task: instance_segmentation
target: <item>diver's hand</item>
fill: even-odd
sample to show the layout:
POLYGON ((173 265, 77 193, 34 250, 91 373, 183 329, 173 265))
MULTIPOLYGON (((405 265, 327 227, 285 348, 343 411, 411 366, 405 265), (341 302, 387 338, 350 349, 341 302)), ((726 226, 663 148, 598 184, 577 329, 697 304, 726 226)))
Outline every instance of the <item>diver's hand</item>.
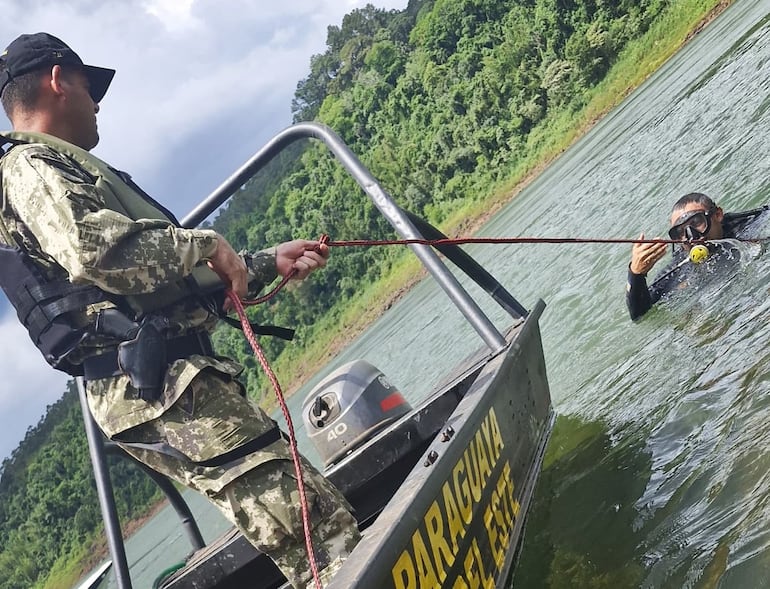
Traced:
MULTIPOLYGON (((241 299, 247 295, 248 274, 246 265, 242 257, 236 253, 230 244, 221 235, 217 235, 217 247, 207 262, 209 267, 218 274, 223 283, 241 299)), ((225 310, 230 310, 229 300, 225 300, 225 310)))
MULTIPOLYGON (((632 249, 632 257, 630 265, 630 269, 632 273, 637 274, 646 275, 658 261, 664 257, 667 248, 666 244, 634 243, 632 249)), ((641 240, 646 239, 643 232, 639 238, 641 240)))
POLYGON ((297 270, 293 278, 304 279, 313 271, 325 266, 329 253, 329 248, 318 241, 304 240, 294 240, 279 244, 276 249, 276 268, 279 274, 284 277, 292 271, 297 270))

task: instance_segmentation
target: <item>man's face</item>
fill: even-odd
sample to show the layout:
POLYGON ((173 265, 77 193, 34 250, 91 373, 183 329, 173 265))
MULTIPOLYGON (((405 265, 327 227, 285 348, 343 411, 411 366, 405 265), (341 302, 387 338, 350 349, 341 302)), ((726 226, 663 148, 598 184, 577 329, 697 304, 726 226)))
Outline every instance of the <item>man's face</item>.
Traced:
POLYGON ((99 110, 99 106, 93 100, 89 93, 89 85, 88 80, 83 72, 75 70, 70 70, 62 78, 62 85, 67 89, 67 116, 69 120, 74 140, 71 142, 88 151, 98 144, 99 138, 97 127, 96 114, 99 110))
MULTIPOLYGON (((682 239, 688 237, 688 228, 690 228, 690 234, 701 235, 708 240, 714 240, 723 238, 723 230, 722 226, 723 212, 721 208, 717 207, 710 209, 698 203, 692 202, 674 211, 671 216, 670 224, 671 228, 669 234, 672 239, 682 239)), ((684 250, 689 250, 691 246, 683 243, 684 250)))

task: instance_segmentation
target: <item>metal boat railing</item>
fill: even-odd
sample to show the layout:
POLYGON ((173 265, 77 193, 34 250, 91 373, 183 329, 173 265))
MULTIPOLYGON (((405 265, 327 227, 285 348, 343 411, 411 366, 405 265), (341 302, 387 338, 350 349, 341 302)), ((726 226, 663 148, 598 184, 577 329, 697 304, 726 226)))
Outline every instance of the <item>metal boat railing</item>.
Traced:
MULTIPOLYGON (((275 136, 245 164, 226 180, 180 222, 185 227, 195 227, 203 221, 264 167, 281 151, 290 144, 300 139, 313 138, 323 142, 364 191, 402 239, 419 239, 423 237, 417 230, 407 214, 397 204, 353 153, 331 129, 319 123, 305 122, 287 128, 275 136)), ((504 337, 483 312, 429 245, 413 244, 409 246, 452 301, 493 352, 503 349, 506 344, 504 337)))
MULTIPOLYGON (((195 227, 207 218, 286 147, 297 140, 311 138, 322 141, 365 192, 402 239, 424 239, 424 235, 416 228, 416 224, 433 239, 444 234, 401 209, 359 160, 333 131, 323 124, 307 122, 297 124, 287 128, 275 136, 247 162, 219 186, 181 221, 182 227, 195 227)), ((77 382, 91 459, 95 476, 98 496, 118 589, 132 589, 128 564, 106 459, 109 444, 94 420, 88 407, 83 378, 77 377, 77 382)), ((507 347, 505 338, 429 245, 409 244, 411 249, 485 343, 492 353, 498 353, 507 347)), ((451 246, 441 250, 482 287, 514 318, 524 318, 528 313, 509 292, 457 246, 451 246)), ((152 477, 165 493, 182 520, 194 550, 203 547, 203 541, 190 510, 179 493, 162 475, 152 477)), ((113 445, 109 449, 119 449, 113 445)))

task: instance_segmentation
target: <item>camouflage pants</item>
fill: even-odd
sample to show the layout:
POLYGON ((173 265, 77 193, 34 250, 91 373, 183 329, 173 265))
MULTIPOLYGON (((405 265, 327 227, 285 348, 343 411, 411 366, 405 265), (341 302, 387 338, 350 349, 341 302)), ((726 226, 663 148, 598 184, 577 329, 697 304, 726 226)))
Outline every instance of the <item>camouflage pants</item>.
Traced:
MULTIPOLYGON (((174 405, 159 418, 121 434, 117 440, 135 458, 175 480, 206 495, 242 532, 253 545, 272 559, 294 587, 314 586, 306 548, 296 475, 287 441, 280 439, 263 448, 219 466, 202 466, 195 463, 214 459, 269 431, 275 425, 264 412, 242 396, 240 384, 216 372, 202 372, 174 405)), ((355 519, 350 513, 348 503, 336 488, 311 465, 302 458, 302 472, 311 519, 312 539, 319 571, 345 558, 360 538, 355 519)))
MULTIPOLYGON (((312 571, 307 552, 297 483, 293 463, 285 461, 273 461, 258 468, 227 487, 212 499, 257 548, 269 555, 295 588, 314 587, 312 571)), ((312 530, 311 536, 318 570, 322 571, 337 560, 346 558, 359 539, 355 521, 348 510, 338 501, 330 484, 321 476, 304 469, 306 497, 311 508, 310 515, 312 530)))

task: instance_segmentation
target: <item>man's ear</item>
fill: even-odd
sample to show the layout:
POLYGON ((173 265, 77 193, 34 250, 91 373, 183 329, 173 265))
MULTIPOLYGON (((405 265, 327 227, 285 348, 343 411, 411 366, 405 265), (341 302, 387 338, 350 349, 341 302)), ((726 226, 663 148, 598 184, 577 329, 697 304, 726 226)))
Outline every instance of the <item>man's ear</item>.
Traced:
POLYGON ((717 221, 721 223, 723 219, 724 215, 723 209, 721 207, 717 207, 714 214, 714 219, 717 221))
POLYGON ((63 83, 63 74, 62 69, 60 65, 53 65, 51 69, 50 75, 50 79, 46 78, 46 82, 47 84, 55 95, 60 95, 64 94, 63 83))

